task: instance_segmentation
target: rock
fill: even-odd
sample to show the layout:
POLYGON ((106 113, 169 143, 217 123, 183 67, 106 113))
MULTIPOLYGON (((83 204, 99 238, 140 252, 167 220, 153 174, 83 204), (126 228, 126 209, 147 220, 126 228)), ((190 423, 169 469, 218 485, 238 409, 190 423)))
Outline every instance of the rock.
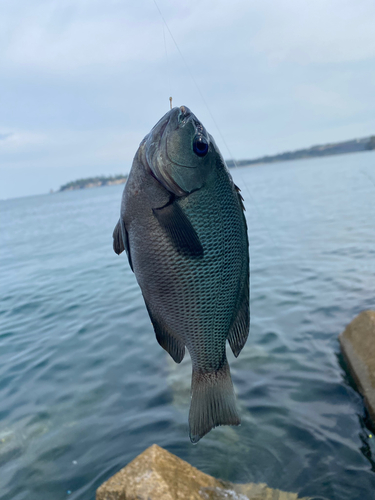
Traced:
POLYGON ((344 332, 340 334, 339 339, 342 351, 351 373, 357 385, 360 392, 363 396, 371 418, 375 424, 375 311, 368 310, 361 313, 347 326, 344 332))
POLYGON ((229 500, 298 500, 298 496, 294 493, 288 493, 269 488, 264 484, 234 484, 216 479, 200 471, 183 460, 154 444, 142 453, 126 466, 99 487, 96 494, 96 500, 229 500))

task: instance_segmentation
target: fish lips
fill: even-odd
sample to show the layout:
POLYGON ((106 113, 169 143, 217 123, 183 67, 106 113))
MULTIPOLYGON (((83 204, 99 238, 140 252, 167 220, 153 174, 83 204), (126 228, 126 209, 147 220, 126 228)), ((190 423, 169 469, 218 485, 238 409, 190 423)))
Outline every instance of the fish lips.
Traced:
POLYGON ((203 126, 191 111, 184 106, 174 108, 161 118, 146 137, 144 142, 145 158, 148 166, 152 173, 163 186, 171 192, 178 196, 183 196, 201 187, 204 181, 201 168, 206 159, 200 158, 193 153, 193 140, 198 137, 204 137, 205 141, 210 145, 210 137, 203 126))

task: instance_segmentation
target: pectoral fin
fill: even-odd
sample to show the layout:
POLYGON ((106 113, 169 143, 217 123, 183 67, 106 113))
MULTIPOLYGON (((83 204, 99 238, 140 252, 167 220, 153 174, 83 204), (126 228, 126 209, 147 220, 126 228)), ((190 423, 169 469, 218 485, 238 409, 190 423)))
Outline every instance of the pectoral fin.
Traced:
POLYGON ((128 234, 123 221, 121 217, 114 228, 113 235, 113 248, 116 254, 121 254, 125 249, 128 257, 129 265, 134 273, 130 251, 128 236, 128 234))
POLYGON ((119 255, 125 250, 124 246, 121 231, 121 227, 120 220, 119 220, 116 225, 113 232, 113 248, 116 254, 119 255))
POLYGON ((180 363, 183 359, 185 354, 185 346, 181 340, 177 338, 174 334, 168 331, 166 327, 162 325, 162 322, 158 320, 155 314, 153 314, 145 301, 146 306, 155 332, 156 338, 158 342, 170 355, 176 363, 180 363))
POLYGON ((173 196, 171 200, 164 207, 152 209, 154 214, 160 224, 164 229, 168 235, 177 250, 183 254, 193 257, 199 257, 203 256, 203 247, 195 230, 188 218, 178 204, 175 202, 173 196))

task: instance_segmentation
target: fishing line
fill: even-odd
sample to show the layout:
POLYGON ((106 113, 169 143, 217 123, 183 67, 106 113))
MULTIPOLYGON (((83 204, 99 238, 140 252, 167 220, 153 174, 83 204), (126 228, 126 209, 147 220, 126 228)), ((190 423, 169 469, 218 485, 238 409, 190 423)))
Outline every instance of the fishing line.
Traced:
MULTIPOLYGON (((220 128, 209 107, 200 88, 191 71, 189 66, 178 45, 160 9, 156 0, 153 0, 154 3, 165 26, 167 29, 175 45, 177 50, 180 55, 189 74, 213 122, 221 138, 223 143, 227 150, 232 161, 238 171, 239 171, 239 167, 236 160, 229 147, 222 133, 220 128)), ((254 199, 249 190, 247 185, 243 182, 248 193, 253 203, 256 208, 260 216, 260 213, 254 199)), ((165 33, 163 29, 164 42, 165 46, 166 54, 167 56, 167 48, 166 44, 165 33)), ((170 96, 170 102, 172 106, 172 100, 170 96)), ((168 55, 167 58, 168 61, 168 55)))
POLYGON ((363 176, 367 177, 374 186, 375 188, 375 183, 371 176, 366 172, 361 169, 360 171, 363 175, 363 176))
MULTIPOLYGON (((167 81, 170 92, 170 96, 172 94, 171 89, 171 77, 169 69, 170 69, 168 55, 166 39, 165 34, 165 28, 164 24, 162 24, 163 30, 163 35, 165 51, 167 66, 167 72, 166 70, 167 77, 167 81)), ((169 98, 170 102, 170 106, 172 110, 172 97, 169 98)))
MULTIPOLYGON (((153 0, 156 7, 160 15, 162 20, 166 27, 175 45, 177 50, 181 57, 189 74, 189 75, 193 82, 207 110, 212 120, 215 125, 222 140, 230 155, 232 156, 231 152, 226 142, 216 121, 205 99, 203 94, 200 89, 200 88, 191 71, 189 66, 180 49, 166 21, 156 1, 157 0, 153 0)), ((237 165, 233 157, 231 157, 236 167, 237 165)))
MULTIPOLYGON (((189 75, 195 86, 212 120, 216 128, 223 143, 226 148, 246 190, 262 224, 265 229, 269 239, 275 249, 279 251, 279 256, 282 253, 280 245, 275 240, 268 226, 265 221, 263 216, 247 184, 244 180, 237 162, 226 141, 216 120, 213 115, 203 94, 191 71, 189 66, 172 33, 160 9, 156 0, 153 1, 165 26, 168 31, 189 75)), ((289 284, 292 289, 299 295, 304 293, 296 287, 296 284, 291 281, 289 284)), ((169 70, 169 64, 167 51, 167 47, 164 28, 163 30, 164 41, 167 60, 169 70)), ((288 262, 288 260, 278 257, 277 260, 283 262, 288 262)), ((172 109, 172 97, 169 97, 170 105, 170 109, 172 109)))
MULTIPOLYGON (((254 206, 271 242, 276 249, 280 250, 280 245, 277 244, 268 227, 250 190, 248 186, 244 181, 240 172, 240 168, 226 141, 216 120, 212 113, 204 96, 196 80, 193 75, 187 62, 179 46, 170 29, 168 24, 161 11, 156 0, 153 1, 165 26, 185 66, 187 71, 197 90, 213 122, 217 130, 224 145, 228 152, 235 167, 238 172, 244 186, 254 206)), ((163 29, 165 48, 167 53, 166 45, 165 33, 163 29)), ((172 110, 172 99, 170 96, 170 106, 172 110)))

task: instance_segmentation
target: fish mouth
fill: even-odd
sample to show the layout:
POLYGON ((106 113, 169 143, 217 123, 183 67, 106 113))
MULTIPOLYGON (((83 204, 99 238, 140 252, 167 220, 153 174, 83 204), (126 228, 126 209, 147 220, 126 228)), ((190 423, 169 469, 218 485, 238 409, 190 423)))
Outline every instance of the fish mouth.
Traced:
POLYGON ((160 142, 167 127, 170 121, 170 116, 166 121, 161 127, 159 134, 159 144, 160 146, 160 142))
POLYGON ((170 122, 171 116, 171 112, 170 112, 162 118, 153 128, 146 138, 146 142, 148 145, 149 151, 145 155, 144 159, 148 166, 151 171, 153 171, 151 164, 153 163, 152 159, 155 154, 155 152, 161 149, 161 144, 163 136, 167 127, 170 122))
POLYGON ((172 163, 174 162, 168 156, 166 140, 163 147, 165 133, 168 128, 175 125, 175 123, 178 119, 179 108, 173 108, 173 110, 169 111, 153 128, 150 133, 146 138, 143 156, 143 160, 150 174, 169 191, 178 196, 182 196, 187 194, 174 180, 167 170, 165 168, 161 168, 160 162, 164 163, 166 160, 172 163))
POLYGON ((179 112, 178 119, 177 118, 178 125, 183 127, 189 120, 189 119, 192 115, 190 109, 184 106, 182 106, 179 108, 179 112))
MULTIPOLYGON (((201 123, 188 107, 184 106, 180 106, 180 108, 175 108, 178 112, 174 126, 178 129, 182 129, 189 124, 192 124, 195 130, 195 136, 200 135, 206 135, 205 129, 201 123)), ((198 169, 200 165, 191 165, 183 163, 176 158, 170 156, 168 149, 168 143, 166 143, 165 152, 168 159, 170 161, 177 166, 188 169, 198 169)))
POLYGON ((160 145, 160 141, 163 136, 168 125, 171 121, 171 119, 175 116, 176 112, 179 108, 173 108, 173 109, 166 113, 154 126, 151 131, 148 135, 152 142, 152 143, 156 144, 159 140, 160 145))
MULTIPOLYGON (((142 157, 147 171, 168 190, 177 196, 183 196, 191 192, 190 185, 193 178, 196 174, 192 172, 183 174, 177 171, 182 168, 192 170, 199 172, 203 163, 189 160, 189 148, 191 148, 191 154, 193 154, 193 144, 194 138, 198 135, 208 135, 203 126, 192 112, 185 106, 174 108, 164 115, 154 127, 145 139, 142 151, 142 157), (184 134, 182 138, 180 134, 184 134)), ((209 144, 209 139, 207 136, 207 141, 209 144)))

